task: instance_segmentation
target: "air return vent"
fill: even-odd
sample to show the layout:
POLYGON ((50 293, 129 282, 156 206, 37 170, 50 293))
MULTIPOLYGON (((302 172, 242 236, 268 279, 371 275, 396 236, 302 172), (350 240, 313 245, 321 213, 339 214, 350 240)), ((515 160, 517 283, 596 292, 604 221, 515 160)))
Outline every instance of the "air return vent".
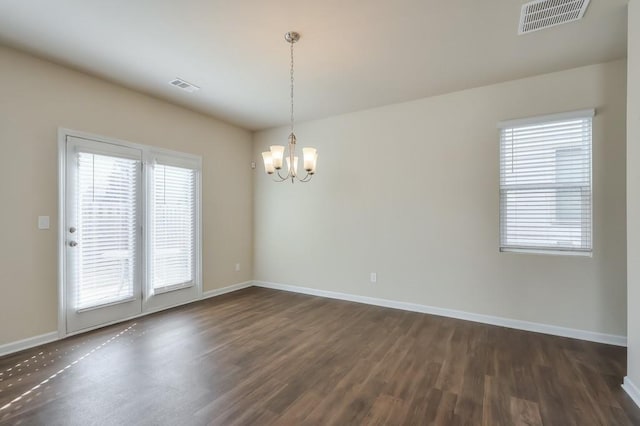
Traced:
POLYGON ((190 93, 199 90, 200 88, 179 78, 177 78, 169 82, 172 86, 173 85, 190 93))
POLYGON ((590 0, 535 0, 527 3, 522 6, 519 29, 519 35, 537 31, 578 20, 582 19, 589 4, 590 0))

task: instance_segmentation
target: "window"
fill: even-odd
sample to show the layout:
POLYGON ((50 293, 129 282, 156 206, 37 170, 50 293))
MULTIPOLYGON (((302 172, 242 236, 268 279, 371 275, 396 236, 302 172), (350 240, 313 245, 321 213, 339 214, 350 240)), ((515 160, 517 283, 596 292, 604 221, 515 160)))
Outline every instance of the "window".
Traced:
POLYGON ((590 254, 592 249, 592 206, 591 183, 592 127, 593 110, 529 119, 508 121, 498 124, 501 130, 500 145, 500 250, 508 251, 554 252, 572 254, 590 254))

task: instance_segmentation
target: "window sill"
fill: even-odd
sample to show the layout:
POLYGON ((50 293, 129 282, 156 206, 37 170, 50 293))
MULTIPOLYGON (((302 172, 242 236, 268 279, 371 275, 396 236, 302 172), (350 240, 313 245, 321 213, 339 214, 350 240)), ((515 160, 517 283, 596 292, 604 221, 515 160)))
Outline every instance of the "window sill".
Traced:
POLYGON ((561 250, 547 249, 516 248, 501 247, 499 252, 508 253, 522 253, 526 254, 549 255, 569 256, 588 257, 593 257, 592 251, 561 250))

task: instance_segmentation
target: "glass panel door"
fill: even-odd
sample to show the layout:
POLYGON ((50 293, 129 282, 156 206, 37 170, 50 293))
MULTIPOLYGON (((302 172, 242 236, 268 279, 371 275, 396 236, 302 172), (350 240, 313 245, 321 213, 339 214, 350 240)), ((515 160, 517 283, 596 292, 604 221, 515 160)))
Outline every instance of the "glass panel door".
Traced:
POLYGON ((66 178, 65 193, 66 203, 65 234, 66 278, 65 286, 66 326, 69 333, 123 319, 141 313, 141 225, 141 172, 142 152, 136 149, 67 136, 66 145, 66 178))

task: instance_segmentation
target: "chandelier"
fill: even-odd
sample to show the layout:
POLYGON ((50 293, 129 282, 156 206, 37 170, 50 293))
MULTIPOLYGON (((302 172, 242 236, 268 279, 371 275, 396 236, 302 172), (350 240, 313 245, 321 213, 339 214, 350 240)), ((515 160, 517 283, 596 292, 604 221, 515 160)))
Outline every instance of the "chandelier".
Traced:
POLYGON ((266 174, 277 176, 273 181, 282 182, 289 180, 293 183, 297 180, 300 182, 309 182, 316 172, 317 154, 316 148, 306 147, 302 149, 303 155, 303 164, 306 174, 303 179, 298 176, 298 157, 295 152, 296 142, 296 137, 294 131, 294 61, 293 46, 300 38, 300 34, 296 32, 286 32, 285 39, 290 45, 290 127, 291 131, 288 140, 288 153, 285 157, 285 146, 278 145, 270 146, 270 150, 262 153, 266 174), (286 157, 287 170, 286 176, 281 173, 284 158, 286 157))

